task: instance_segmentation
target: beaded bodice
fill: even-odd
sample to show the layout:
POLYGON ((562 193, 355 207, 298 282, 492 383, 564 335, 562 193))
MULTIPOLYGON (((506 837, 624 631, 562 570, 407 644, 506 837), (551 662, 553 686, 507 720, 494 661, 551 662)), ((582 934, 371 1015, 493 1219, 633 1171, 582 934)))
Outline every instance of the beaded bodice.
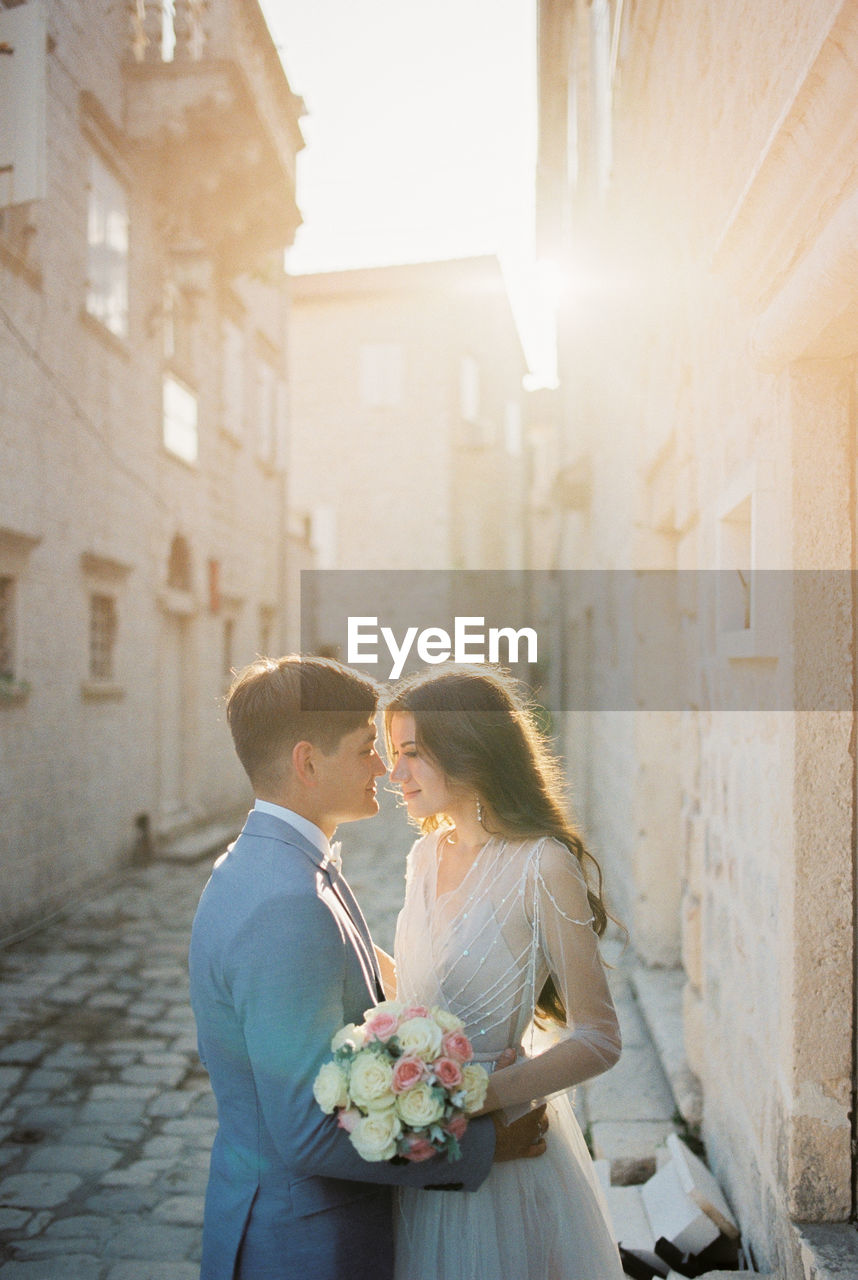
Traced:
POLYGON ((583 873, 574 854, 553 839, 489 839, 454 891, 437 893, 438 831, 420 838, 409 853, 406 876, 406 899, 396 927, 397 998, 408 1002, 443 1006, 460 1017, 481 1061, 493 1061, 507 1045, 523 1046, 529 1058, 534 1054, 533 1019, 535 1004, 550 973, 569 1014, 567 1028, 560 1041, 530 1061, 522 1061, 503 1072, 504 1104, 522 1103, 567 1088, 609 1067, 619 1054, 619 1029, 600 960, 583 873))

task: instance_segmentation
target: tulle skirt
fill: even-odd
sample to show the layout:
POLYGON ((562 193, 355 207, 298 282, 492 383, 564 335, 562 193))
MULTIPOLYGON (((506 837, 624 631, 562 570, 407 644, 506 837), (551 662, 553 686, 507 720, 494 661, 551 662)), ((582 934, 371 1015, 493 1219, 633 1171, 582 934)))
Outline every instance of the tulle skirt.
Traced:
POLYGON ((496 1164, 477 1192, 398 1190, 395 1217, 396 1255, 395 1280, 624 1280, 619 1254, 610 1229, 603 1194, 568 1095, 562 1095, 548 1103, 550 1125, 544 1157, 496 1164))

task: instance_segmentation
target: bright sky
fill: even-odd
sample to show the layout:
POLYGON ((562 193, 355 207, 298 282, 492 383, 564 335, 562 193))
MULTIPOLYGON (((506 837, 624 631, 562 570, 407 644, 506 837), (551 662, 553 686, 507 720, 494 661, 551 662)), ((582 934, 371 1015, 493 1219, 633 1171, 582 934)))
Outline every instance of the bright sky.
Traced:
POLYGON ((535 0, 290 0, 260 0, 295 92, 304 98, 308 114, 301 124, 308 145, 299 157, 298 198, 305 222, 289 255, 289 270, 300 272, 499 253, 533 363, 542 361, 543 336, 535 329, 528 294, 528 269, 532 256, 536 123, 535 0))

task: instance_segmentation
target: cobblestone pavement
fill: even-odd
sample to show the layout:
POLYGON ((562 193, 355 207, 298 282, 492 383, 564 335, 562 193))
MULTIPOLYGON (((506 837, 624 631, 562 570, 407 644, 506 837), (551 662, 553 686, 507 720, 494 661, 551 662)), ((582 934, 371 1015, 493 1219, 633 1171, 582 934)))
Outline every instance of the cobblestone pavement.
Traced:
MULTIPOLYGON (((213 859, 189 865, 160 863, 127 872, 121 880, 40 931, 0 952, 0 1280, 197 1280, 203 1199, 216 1120, 208 1079, 197 1058, 194 1024, 188 1001, 186 957, 193 914, 213 859)), ((652 1054, 621 972, 615 975, 620 1016, 627 1039, 623 1082, 614 1072, 579 1094, 577 1105, 583 1123, 605 1136, 603 1155, 627 1161, 630 1121, 650 1121, 637 1127, 649 1152, 653 1125, 670 1128, 652 1054), (645 1083, 656 1090, 656 1105, 640 1091, 645 1083)), ((405 857, 414 835, 390 794, 383 794, 379 819, 340 827, 346 872, 380 945, 392 951, 395 922, 403 894, 405 857)))
MULTIPOLYGON (((34 935, 0 952, 0 1278, 10 1280, 197 1280, 203 1198, 216 1116, 207 1076, 199 1064, 187 990, 186 959, 191 920, 212 861, 186 866, 161 863, 126 873, 122 881, 34 935)), ((412 837, 388 795, 381 820, 341 827, 347 871, 380 944, 390 950, 403 888, 404 858, 412 837)))

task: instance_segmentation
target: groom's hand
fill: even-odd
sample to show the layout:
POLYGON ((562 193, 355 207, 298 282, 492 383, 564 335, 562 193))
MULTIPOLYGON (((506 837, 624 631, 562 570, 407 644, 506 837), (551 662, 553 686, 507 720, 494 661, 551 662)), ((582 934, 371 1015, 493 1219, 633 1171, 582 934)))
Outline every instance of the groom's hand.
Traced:
POLYGON ((496 1130, 495 1162, 503 1162, 518 1159, 535 1158, 544 1154, 546 1150, 545 1134, 548 1128, 545 1104, 542 1104, 508 1126, 502 1122, 497 1112, 492 1112, 491 1117, 496 1130))
MULTIPOLYGON (((497 1099, 492 1082, 494 1077, 490 1076, 483 1106, 479 1111, 472 1113, 474 1119, 499 1109, 500 1104, 497 1099)), ((518 1056, 516 1048, 505 1048, 494 1063, 494 1074, 514 1064, 518 1056)))

